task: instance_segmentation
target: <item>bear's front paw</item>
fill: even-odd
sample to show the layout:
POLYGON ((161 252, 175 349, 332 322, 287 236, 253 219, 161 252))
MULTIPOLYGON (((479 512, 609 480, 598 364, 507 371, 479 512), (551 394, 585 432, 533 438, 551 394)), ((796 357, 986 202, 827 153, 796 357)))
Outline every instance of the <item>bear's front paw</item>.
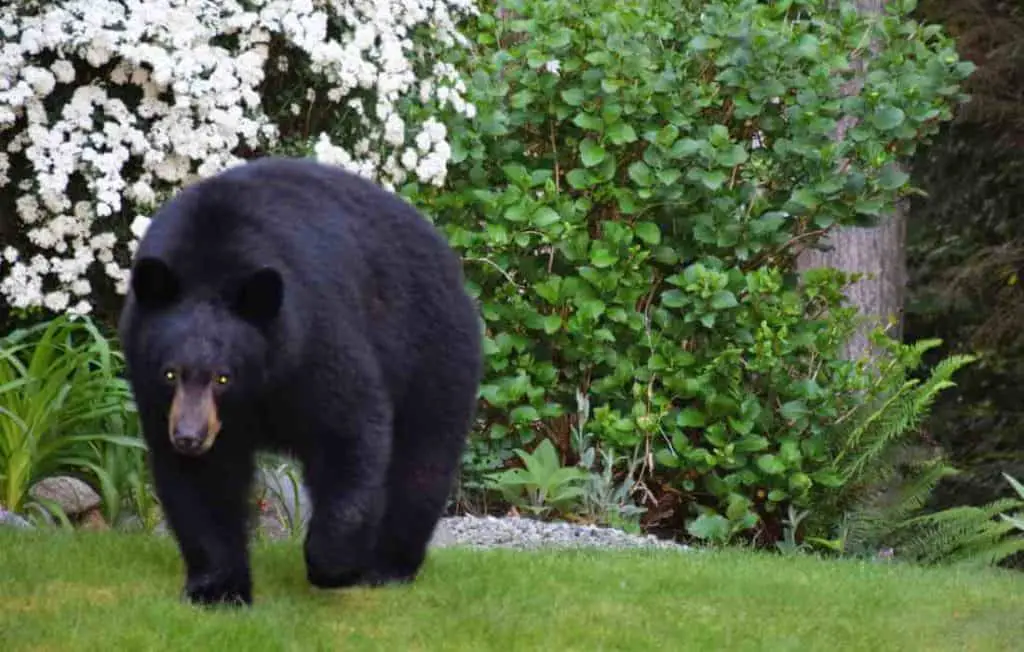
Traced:
POLYGON ((219 573, 206 573, 188 579, 184 592, 187 599, 194 604, 208 606, 224 604, 235 606, 250 606, 252 602, 252 595, 251 582, 246 578, 237 574, 219 573))

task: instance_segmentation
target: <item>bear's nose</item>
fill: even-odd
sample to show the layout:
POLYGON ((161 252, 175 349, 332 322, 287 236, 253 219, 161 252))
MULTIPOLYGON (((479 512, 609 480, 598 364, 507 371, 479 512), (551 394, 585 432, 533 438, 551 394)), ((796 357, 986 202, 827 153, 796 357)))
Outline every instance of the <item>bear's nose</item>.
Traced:
POLYGON ((198 431, 184 431, 179 429, 175 431, 172 443, 175 449, 183 454, 194 455, 201 452, 205 439, 205 433, 198 431))

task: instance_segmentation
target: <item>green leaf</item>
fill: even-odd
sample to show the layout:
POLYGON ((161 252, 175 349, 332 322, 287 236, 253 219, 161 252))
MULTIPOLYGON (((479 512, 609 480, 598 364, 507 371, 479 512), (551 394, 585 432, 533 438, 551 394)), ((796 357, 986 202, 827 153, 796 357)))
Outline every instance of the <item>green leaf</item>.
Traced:
POLYGON ((601 108, 601 115, 602 119, 606 124, 611 125, 619 121, 623 113, 623 106, 615 101, 613 98, 604 98, 605 102, 601 108))
POLYGON ((771 454, 763 454, 757 458, 757 466, 765 473, 769 475, 777 475, 782 473, 785 471, 786 467, 777 457, 771 454))
POLYGON ((714 293, 710 302, 711 307, 716 310, 722 310, 734 307, 738 305, 738 302, 735 296, 731 291, 725 290, 721 290, 714 293))
POLYGON ((703 514, 687 526, 687 531, 693 536, 699 539, 721 542, 728 540, 731 530, 729 521, 724 516, 717 514, 703 514))
POLYGON ((731 167, 744 163, 748 160, 749 156, 745 148, 740 145, 735 145, 726 150, 716 153, 716 161, 721 165, 731 167))
POLYGON ((628 166, 628 176, 638 185, 644 187, 650 187, 653 183, 653 179, 650 167, 642 161, 635 161, 628 166))
POLYGON ((816 194, 812 189, 806 188, 798 188, 791 194, 790 201, 806 209, 813 210, 819 206, 820 202, 816 194))
POLYGON ((540 417, 536 409, 528 405, 516 407, 510 412, 509 417, 512 422, 518 424, 523 424, 539 420, 540 417))
POLYGON ((594 140, 590 138, 586 138, 581 142, 580 147, 581 161, 587 167, 592 167, 597 165, 604 160, 606 153, 604 149, 594 140))
POLYGON ((905 115, 903 111, 897 107, 885 106, 879 108, 872 114, 871 121, 876 128, 886 131, 892 130, 901 125, 905 119, 905 115))
POLYGON ((607 131, 607 135, 610 141, 616 145, 620 145, 633 142, 637 140, 637 136, 635 130, 627 123, 619 121, 611 125, 607 131))
POLYGON ((522 109, 529 105, 534 100, 534 93, 529 90, 522 90, 512 95, 509 99, 509 106, 515 109, 522 109))
POLYGON ((696 154, 707 142, 687 138, 676 141, 672 146, 670 152, 673 158, 680 158, 696 154))
POLYGON ((750 226, 752 233, 758 234, 773 233, 777 231, 781 228, 788 218, 786 213, 779 211, 771 211, 763 213, 760 218, 752 222, 750 226))
POLYGON ((566 180, 574 189, 583 189, 588 187, 592 184, 590 178, 586 170, 579 168, 575 168, 567 173, 566 180))
POLYGON ((558 331, 561 327, 562 323, 562 319, 561 315, 554 314, 545 316, 543 320, 543 328, 545 332, 550 335, 558 331))
POLYGON ((634 231, 637 237, 648 245, 658 245, 661 241, 661 232, 656 224, 649 222, 642 222, 635 225, 634 231))
POLYGON ((559 296, 559 290, 561 283, 561 278, 556 276, 552 276, 543 281, 535 283, 533 286, 534 291, 542 298, 551 303, 555 303, 559 296))
POLYGON ((719 47, 721 45, 721 41, 714 37, 700 34, 690 40, 689 45, 690 48, 698 52, 719 47))
POLYGON ((783 404, 780 408, 780 413, 782 417, 789 421, 795 421, 807 415, 808 411, 806 406, 803 401, 795 400, 783 404))
POLYGON ((723 185, 727 178, 724 172, 717 170, 705 171, 707 170, 697 170, 696 174, 698 178, 704 186, 710 190, 717 190, 723 185))
POLYGON ((859 199, 854 203, 854 208, 857 213, 872 216, 876 216, 880 215, 884 207, 883 202, 879 199, 859 199))
POLYGON ((548 47, 554 50, 560 50, 568 47, 571 43, 573 32, 571 29, 563 27, 551 35, 547 42, 548 47))
POLYGON ((675 184, 682 175, 682 171, 675 168, 663 168, 658 171, 657 176, 658 181, 663 185, 668 186, 675 184))
POLYGON ((590 258, 591 262, 595 267, 602 268, 606 268, 614 265, 618 258, 611 252, 605 249, 596 249, 591 252, 590 258))
POLYGON ((578 113, 573 119, 573 123, 582 129, 598 132, 602 131, 604 127, 603 121, 597 116, 587 113, 578 113))
POLYGON ((661 295, 661 302, 664 306, 674 308, 681 307, 687 303, 687 297, 683 292, 677 289, 673 289, 665 291, 661 295))
POLYGON ((666 246, 659 246, 654 251, 654 257, 656 261, 665 265, 674 265, 678 263, 680 259, 679 253, 673 248, 666 246))
POLYGON ((822 470, 811 474, 811 477, 815 483, 822 485, 826 487, 835 488, 842 486, 844 483, 841 475, 834 471, 828 470, 822 470))
POLYGON ((678 459, 669 448, 662 448, 655 453, 655 461, 659 466, 667 468, 678 468, 680 464, 678 459))
POLYGON ((523 222, 527 220, 526 207, 524 204, 516 204, 511 206, 505 211, 504 216, 505 219, 511 222, 523 222))
POLYGON ((770 444, 769 440, 765 437, 760 435, 747 435, 735 443, 734 450, 741 453, 755 452, 767 448, 770 444))
POLYGON ((561 220, 561 217, 557 212, 551 208, 546 206, 541 206, 533 215, 531 220, 535 226, 542 227, 549 226, 561 220))
POLYGON ((585 98, 585 94, 583 90, 579 88, 572 88, 562 91, 561 96, 564 101, 571 106, 578 106, 582 104, 585 98))
POLYGON ((904 185, 909 179, 909 175, 898 168, 896 164, 891 163, 882 168, 878 178, 878 183, 879 187, 885 190, 894 190, 904 185))
POLYGON ((525 166, 517 163, 510 163, 505 165, 501 168, 507 179, 516 185, 523 186, 530 186, 530 176, 525 166))
POLYGON ((812 482, 809 476, 804 473, 799 472, 792 475, 789 479, 789 488, 795 492, 802 492, 807 490, 812 486, 812 482))
POLYGON ((589 319, 594 320, 598 319, 606 310, 606 306, 604 302, 598 299, 589 299, 581 302, 579 306, 578 313, 582 316, 589 319))
POLYGON ((679 134, 679 128, 675 125, 670 123, 663 126, 656 134, 654 142, 662 147, 668 148, 674 144, 679 134))
POLYGON ((728 504, 726 511, 726 517, 734 522, 743 520, 749 511, 751 504, 750 499, 740 494, 734 493, 729 495, 728 504))
POLYGON ((692 407, 689 407, 682 410, 676 418, 676 423, 681 427, 701 427, 705 425, 705 418, 702 412, 692 407))

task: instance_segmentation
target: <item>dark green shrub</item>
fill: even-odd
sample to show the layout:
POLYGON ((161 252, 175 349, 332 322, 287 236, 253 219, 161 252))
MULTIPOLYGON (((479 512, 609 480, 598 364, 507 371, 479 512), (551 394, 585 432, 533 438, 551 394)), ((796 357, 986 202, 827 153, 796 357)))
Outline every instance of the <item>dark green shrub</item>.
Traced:
POLYGON ((832 424, 871 393, 872 380, 859 362, 839 359, 841 345, 854 326, 854 313, 840 305, 845 277, 834 270, 793 271, 794 254, 835 225, 868 224, 906 188, 906 175, 893 164, 936 130, 959 96, 957 82, 970 71, 941 32, 894 14, 867 18, 848 3, 721 1, 585 2, 525 0, 503 3, 507 19, 486 11, 476 26, 477 57, 460 64, 472 73, 469 94, 479 110, 475 119, 449 122, 456 164, 444 190, 407 185, 405 194, 431 213, 465 257, 469 285, 481 301, 487 332, 488 368, 482 395, 482 429, 467 456, 467 475, 503 464, 514 449, 551 437, 567 455, 578 390, 593 408, 587 426, 603 448, 641 450, 649 489, 678 494, 743 529, 782 504, 806 505, 841 480, 830 468, 832 424), (843 94, 858 71, 852 64, 873 39, 883 45, 879 54, 866 58, 866 82, 858 92, 843 94), (832 138, 841 120, 858 119, 841 143, 832 138))

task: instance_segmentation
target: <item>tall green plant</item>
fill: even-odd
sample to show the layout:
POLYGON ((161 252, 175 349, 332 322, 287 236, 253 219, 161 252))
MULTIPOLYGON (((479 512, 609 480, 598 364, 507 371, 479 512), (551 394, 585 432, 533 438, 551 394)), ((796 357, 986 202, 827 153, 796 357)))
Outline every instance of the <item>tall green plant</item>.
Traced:
POLYGON ((956 473, 941 453, 921 444, 918 429, 941 392, 955 385, 951 376, 976 359, 972 356, 956 355, 945 358, 923 379, 911 376, 921 366, 923 354, 941 344, 938 339, 926 340, 906 345, 891 340, 880 331, 872 333, 872 343, 886 353, 883 363, 876 368, 875 382, 862 396, 859 404, 838 419, 831 433, 829 468, 837 483, 834 490, 820 492, 813 502, 813 509, 806 517, 805 526, 808 537, 820 543, 831 541, 833 547, 847 552, 870 553, 880 547, 891 545, 892 534, 921 510, 935 486, 944 478, 956 473))
POLYGON ((1024 522, 1021 511, 1011 515, 1005 512, 1024 509, 1024 487, 1014 478, 1004 473, 1004 477, 1015 491, 1016 497, 1000 498, 980 506, 964 505, 912 517, 896 523, 887 530, 888 544, 895 549, 896 558, 925 564, 954 564, 968 566, 989 566, 996 565, 1024 552, 1024 522))
POLYGON ((89 442, 88 458, 83 464, 94 482, 101 499, 100 509, 107 522, 116 526, 126 526, 131 523, 130 517, 136 517, 143 530, 150 531, 157 525, 160 513, 150 469, 147 463, 144 441, 141 437, 140 424, 133 408, 129 405, 127 410, 114 412, 99 424, 103 432, 124 437, 131 441, 131 445, 112 444, 109 437, 89 442))
POLYGON ((467 95, 478 107, 475 119, 450 122, 454 165, 445 188, 403 187, 406 196, 433 215, 465 258, 468 287, 479 297, 486 326, 487 370, 481 393, 482 431, 468 450, 469 476, 544 437, 565 443, 574 427, 577 392, 593 406, 588 428, 610 450, 643 450, 642 476, 675 504, 700 505, 746 528, 790 503, 801 507, 839 482, 829 460, 832 424, 858 404, 873 380, 857 363, 839 358, 855 314, 841 303, 847 276, 832 269, 793 274, 793 256, 836 225, 863 224, 882 214, 907 185, 897 161, 930 136, 960 98, 957 83, 970 71, 938 28, 913 23, 898 7, 882 16, 866 16, 849 3, 657 0, 647 2, 514 0, 477 21, 475 58, 460 62, 472 80, 467 95), (884 45, 863 72, 852 65, 872 40, 884 45), (839 122, 858 121, 841 142, 833 137, 839 122), (849 82, 860 75, 866 82, 851 95, 849 82))
POLYGON ((129 386, 118 374, 122 363, 121 356, 88 318, 74 319, 62 316, 42 324, 16 331, 0 339, 0 501, 7 510, 22 511, 32 502, 27 491, 37 482, 48 476, 69 471, 88 472, 97 462, 97 450, 90 445, 100 442, 135 447, 144 446, 138 438, 104 432, 103 421, 109 416, 130 414, 133 410, 129 386))

